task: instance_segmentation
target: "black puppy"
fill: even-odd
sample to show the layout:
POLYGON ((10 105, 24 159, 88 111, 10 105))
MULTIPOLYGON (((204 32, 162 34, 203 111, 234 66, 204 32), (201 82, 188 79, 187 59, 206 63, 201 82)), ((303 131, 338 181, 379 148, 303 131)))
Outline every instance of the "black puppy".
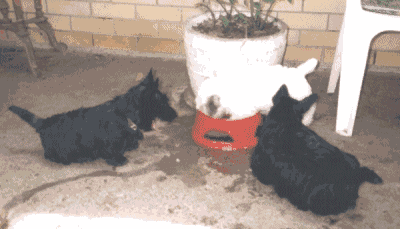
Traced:
POLYGON ((14 106, 9 107, 9 110, 15 113, 32 126, 40 135, 42 144, 45 152, 44 155, 47 160, 68 165, 72 163, 81 163, 95 160, 101 158, 105 160, 109 165, 118 166, 125 164, 127 160, 123 153, 138 148, 138 141, 143 139, 143 135, 139 129, 151 130, 152 121, 157 117, 166 121, 171 121, 175 119, 176 113, 168 104, 168 98, 158 90, 158 81, 153 80, 152 69, 147 76, 139 85, 133 87, 125 94, 117 97, 110 101, 95 107, 86 108, 82 108, 64 113, 55 115, 45 119, 40 118, 28 111, 24 109, 14 106))
POLYGON ((305 211, 309 210, 318 215, 335 215, 355 208, 360 185, 366 181, 377 185, 384 181, 373 171, 365 167, 361 167, 357 159, 352 155, 341 151, 324 140, 313 131, 302 124, 303 115, 318 98, 317 94, 313 94, 300 102, 289 97, 287 89, 284 84, 273 98, 274 105, 267 116, 263 116, 263 123, 258 128, 256 134, 259 140, 251 159, 251 166, 253 174, 260 182, 266 185, 273 185, 276 193, 282 198, 286 198, 299 209, 305 211))

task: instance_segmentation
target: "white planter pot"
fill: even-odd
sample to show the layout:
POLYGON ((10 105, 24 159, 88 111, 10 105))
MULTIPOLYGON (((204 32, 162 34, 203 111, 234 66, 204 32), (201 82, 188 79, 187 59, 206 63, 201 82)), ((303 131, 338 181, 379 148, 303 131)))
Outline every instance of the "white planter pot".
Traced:
MULTIPOLYGON (((237 39, 219 38, 206 35, 193 30, 192 26, 198 24, 212 16, 209 14, 204 14, 188 19, 185 24, 185 32, 184 39, 188 72, 192 88, 195 96, 197 97, 198 89, 204 80, 210 77, 218 76, 219 71, 221 74, 225 69, 234 68, 250 68, 281 64, 282 62, 287 42, 288 25, 278 19, 277 24, 281 31, 271 36, 264 37, 237 39)), ((214 15, 219 18, 219 12, 214 15)))

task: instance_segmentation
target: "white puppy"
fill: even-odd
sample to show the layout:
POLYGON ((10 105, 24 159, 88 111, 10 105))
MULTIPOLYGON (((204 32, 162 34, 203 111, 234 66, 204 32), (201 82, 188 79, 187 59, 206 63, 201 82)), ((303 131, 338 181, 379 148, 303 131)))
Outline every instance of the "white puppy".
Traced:
MULTIPOLYGON (((206 114, 216 118, 220 118, 226 115, 230 115, 232 120, 241 119, 254 115, 258 110, 267 115, 273 105, 272 98, 283 84, 287 86, 291 97, 297 100, 301 100, 312 94, 312 90, 305 76, 315 70, 319 60, 313 58, 307 61, 296 68, 290 68, 278 65, 263 67, 248 69, 236 69, 233 67, 218 73, 218 76, 210 78, 204 81, 199 88, 198 94, 196 98, 196 108, 206 114)), ((303 121, 303 125, 311 125, 316 108, 315 103, 304 116, 303 121)))

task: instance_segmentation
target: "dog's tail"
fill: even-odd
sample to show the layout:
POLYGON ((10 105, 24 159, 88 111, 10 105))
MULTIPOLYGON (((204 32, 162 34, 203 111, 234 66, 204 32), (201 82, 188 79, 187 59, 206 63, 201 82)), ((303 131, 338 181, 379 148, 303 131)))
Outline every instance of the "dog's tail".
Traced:
POLYGON ((35 115, 27 110, 24 109, 16 106, 11 106, 10 105, 9 110, 16 114, 22 119, 32 126, 34 128, 37 130, 41 127, 43 119, 40 118, 35 115))
POLYGON ((379 184, 383 183, 383 179, 377 175, 374 171, 366 167, 361 167, 359 171, 359 178, 361 182, 366 181, 373 184, 379 184))

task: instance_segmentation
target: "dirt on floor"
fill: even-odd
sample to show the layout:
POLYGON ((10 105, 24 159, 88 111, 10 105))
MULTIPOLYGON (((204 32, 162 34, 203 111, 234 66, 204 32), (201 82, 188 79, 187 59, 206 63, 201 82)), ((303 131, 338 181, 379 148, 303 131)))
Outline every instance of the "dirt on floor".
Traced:
MULTIPOLYGON (((314 122, 310 127, 330 143, 357 157, 361 164, 375 170, 385 181, 382 185, 365 184, 360 188, 357 208, 353 211, 336 216, 321 217, 297 210, 286 200, 280 199, 269 186, 260 185, 250 173, 248 162, 222 168, 214 165, 209 151, 198 146, 191 139, 191 128, 195 119, 195 111, 185 103, 182 93, 189 83, 185 62, 158 58, 139 58, 71 52, 62 55, 45 51, 37 51, 39 67, 44 79, 30 78, 24 53, 19 49, 1 53, 0 60, 0 101, 2 105, 0 120, 0 171, 1 205, 0 219, 9 222, 19 214, 40 211, 60 210, 69 206, 64 200, 89 202, 96 194, 85 194, 84 200, 76 200, 84 190, 100 192, 113 187, 127 191, 134 190, 133 182, 142 188, 140 180, 147 179, 145 186, 163 193, 167 187, 189 195, 198 192, 198 202, 188 200, 183 204, 168 208, 165 218, 178 222, 186 216, 193 220, 184 221, 189 224, 199 224, 217 228, 400 228, 400 133, 400 73, 368 73, 365 78, 353 134, 350 138, 335 134, 335 126, 338 92, 331 95, 326 94, 329 71, 319 70, 309 75, 308 79, 314 91, 320 95, 314 122), (30 126, 8 110, 9 105, 20 106, 42 117, 46 117, 81 107, 95 106, 123 93, 139 82, 138 75, 147 73, 152 66, 155 70, 155 76, 161 80, 161 90, 166 93, 180 116, 172 123, 157 122, 156 130, 146 134, 138 149, 127 153, 128 165, 114 169, 101 160, 89 163, 66 166, 55 164, 45 160, 39 137, 30 126), (207 199, 212 200, 205 213, 194 211, 207 199), (228 206, 230 201, 237 203, 232 207, 228 206), (150 183, 152 174, 156 183, 150 183), (62 199, 57 193, 66 193, 62 199)), ((120 197, 109 197, 98 211, 122 212, 123 207, 120 197)), ((135 191, 130 191, 131 201, 135 198, 135 191)), ((131 209, 131 215, 140 216, 131 209)), ((252 150, 248 150, 247 157, 251 156, 252 150)))

